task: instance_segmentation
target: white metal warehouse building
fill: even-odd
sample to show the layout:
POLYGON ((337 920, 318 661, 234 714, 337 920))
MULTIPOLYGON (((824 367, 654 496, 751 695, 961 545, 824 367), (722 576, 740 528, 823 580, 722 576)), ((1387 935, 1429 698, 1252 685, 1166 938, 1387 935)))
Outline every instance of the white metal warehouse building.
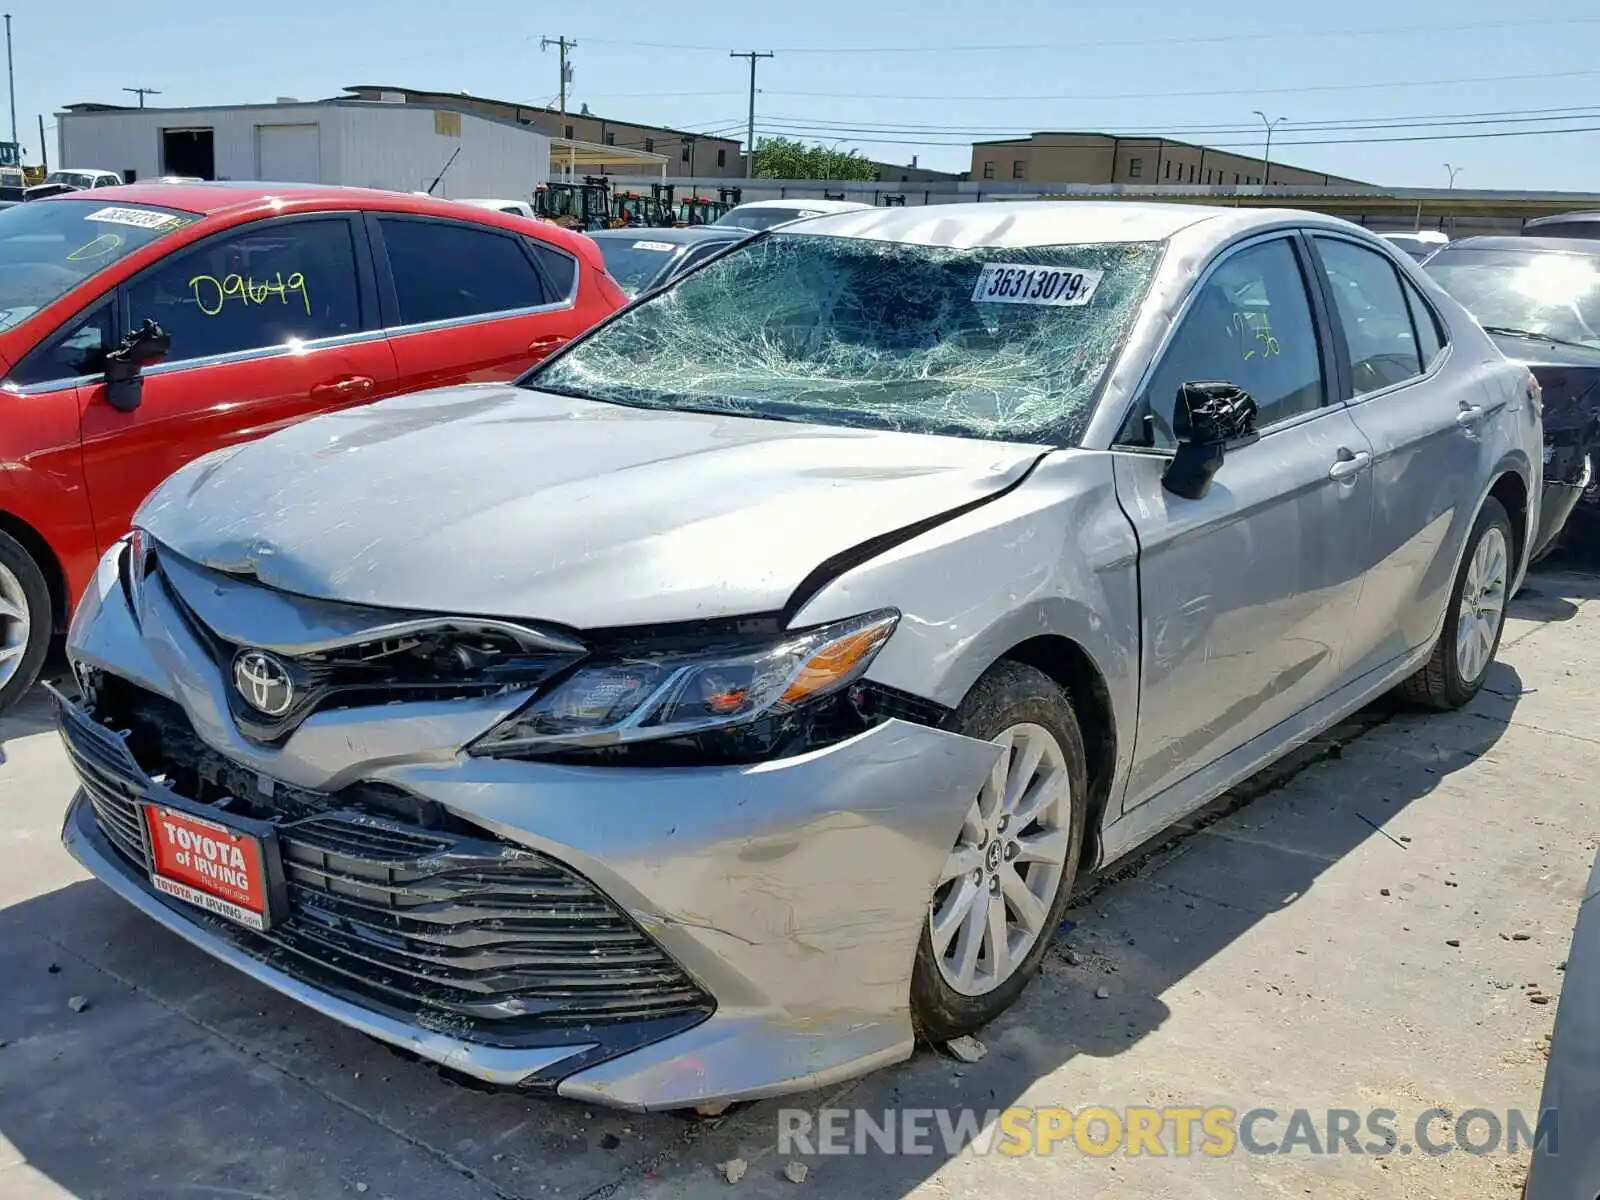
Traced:
POLYGON ((169 174, 209 179, 320 183, 411 191, 426 190, 449 161, 450 165, 434 194, 447 198, 488 197, 526 199, 549 177, 550 139, 533 128, 452 109, 369 101, 334 100, 204 108, 126 108, 78 104, 58 115, 59 158, 62 167, 119 170, 127 181, 151 180, 169 174))

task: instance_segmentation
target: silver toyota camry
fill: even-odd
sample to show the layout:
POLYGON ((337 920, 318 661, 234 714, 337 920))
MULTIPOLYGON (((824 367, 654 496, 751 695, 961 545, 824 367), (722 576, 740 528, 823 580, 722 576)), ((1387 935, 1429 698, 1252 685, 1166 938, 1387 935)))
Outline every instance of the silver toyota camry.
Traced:
POLYGON ((311 421, 192 463, 146 501, 130 537, 107 554, 69 635, 81 700, 60 700, 62 733, 82 781, 63 833, 77 859, 130 903, 232 967, 376 1038, 479 1080, 641 1110, 699 1105, 814 1087, 906 1058, 915 1043, 973 1032, 1011 1006, 1038 967, 1079 873, 1107 863, 1387 689, 1437 709, 1464 705, 1484 683, 1539 515, 1541 420, 1539 387, 1403 254, 1350 224, 1305 213, 1112 203, 1014 203, 842 212, 759 234, 581 337, 519 382, 420 393, 311 421))

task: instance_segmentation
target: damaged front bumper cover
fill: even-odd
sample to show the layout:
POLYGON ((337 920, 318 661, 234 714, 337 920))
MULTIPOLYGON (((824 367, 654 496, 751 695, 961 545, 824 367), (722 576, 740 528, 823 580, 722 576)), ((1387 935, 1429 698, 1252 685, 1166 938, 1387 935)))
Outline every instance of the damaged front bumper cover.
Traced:
POLYGON ((294 787, 336 789, 358 778, 432 802, 483 837, 540 854, 581 878, 630 921, 713 1001, 713 1012, 645 1036, 595 1022, 543 1039, 535 1032, 510 1045, 391 1009, 357 990, 333 986, 294 956, 271 953, 245 932, 155 891, 142 869, 108 839, 83 791, 69 809, 62 839, 78 861, 141 911, 220 960, 313 1009, 411 1054, 494 1085, 550 1090, 571 1098, 640 1110, 670 1109, 781 1094, 829 1084, 908 1057, 914 1043, 909 1010, 910 977, 933 886, 972 799, 1001 754, 995 745, 894 718, 842 742, 793 758, 742 766, 607 768, 460 755, 461 722, 477 703, 334 710, 312 715, 280 750, 268 752, 239 738, 226 714, 224 682, 159 596, 146 606, 144 628, 135 625, 113 574, 104 571, 74 621, 68 648, 77 667, 108 672, 181 708, 208 746, 247 770, 294 775, 294 787), (440 712, 434 719, 407 716, 407 708, 440 712), (374 721, 407 736, 385 737, 374 721))
POLYGON ((776 1095, 830 1084, 909 1057, 914 1042, 907 1004, 911 970, 934 879, 959 828, 962 812, 999 755, 990 744, 900 721, 890 721, 837 746, 797 759, 750 768, 637 770, 558 768, 551 779, 542 765, 472 760, 451 769, 421 768, 406 782, 489 832, 558 859, 587 875, 716 1000, 716 1012, 685 1031, 586 1067, 601 1042, 507 1048, 451 1036, 316 983, 248 950, 210 918, 154 891, 146 877, 110 845, 82 791, 69 808, 62 841, 82 865, 134 906, 219 960, 337 1021, 436 1064, 496 1085, 552 1088, 562 1096, 639 1110, 669 1109, 776 1095))
POLYGON ((1593 484, 1593 452, 1586 452, 1576 470, 1576 478, 1571 481, 1550 477, 1548 470, 1543 487, 1539 524, 1535 537, 1530 558, 1535 558, 1553 547, 1566 527, 1575 509, 1593 484))

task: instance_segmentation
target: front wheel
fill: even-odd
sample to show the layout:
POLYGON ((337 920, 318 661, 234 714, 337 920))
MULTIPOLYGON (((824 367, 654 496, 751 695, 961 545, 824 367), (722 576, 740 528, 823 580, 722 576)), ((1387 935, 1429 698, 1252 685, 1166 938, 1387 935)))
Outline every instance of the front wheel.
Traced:
POLYGON ((0 714, 4 713, 26 693, 36 678, 43 663, 53 628, 53 610, 48 586, 42 572, 24 547, 9 535, 0 531, 0 714))
POLYGON ((1399 686, 1402 697, 1425 707, 1443 710, 1462 708, 1477 695, 1492 664, 1503 633, 1505 609, 1514 568, 1512 560, 1513 535, 1510 520, 1498 499, 1487 498, 1474 526, 1452 590, 1444 624, 1429 661, 1399 686))
POLYGON ((1021 663, 1001 661, 981 678, 955 713, 954 731, 1001 745, 1004 753, 966 812, 958 837, 935 883, 914 966, 910 999, 914 1027, 926 1041, 941 1042, 975 1031, 1011 1007, 1037 970, 1070 897, 1081 848, 1086 810, 1086 760, 1078 723, 1067 693, 1043 672, 1021 663))

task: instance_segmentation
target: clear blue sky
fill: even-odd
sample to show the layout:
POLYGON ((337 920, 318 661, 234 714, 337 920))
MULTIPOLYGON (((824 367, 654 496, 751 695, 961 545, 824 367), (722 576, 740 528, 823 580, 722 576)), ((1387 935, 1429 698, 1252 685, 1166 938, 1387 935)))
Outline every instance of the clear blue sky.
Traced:
POLYGON ((571 107, 586 101, 597 115, 701 130, 743 128, 748 67, 728 49, 776 50, 760 67, 757 126, 859 149, 870 157, 957 170, 969 165, 972 138, 1047 129, 1170 132, 1195 142, 1260 148, 1252 111, 1289 118, 1274 134, 1274 160, 1395 185, 1444 186, 1446 161, 1459 169, 1456 186, 1600 191, 1600 7, 1587 0, 1530 0, 1531 8, 1479 0, 1197 6, 1177 0, 1135 0, 1136 8, 1082 7, 1045 0, 870 3, 822 0, 774 6, 757 2, 530 4, 498 0, 389 0, 382 4, 278 0, 268 5, 169 0, 139 8, 79 0, 12 0, 19 138, 37 162, 37 117, 76 101, 134 102, 123 86, 158 87, 151 104, 182 106, 327 97, 358 81, 469 92, 532 103, 552 102, 557 88, 556 51, 540 52, 541 35, 576 38, 571 107), (1536 129, 1585 129, 1563 134, 1295 146, 1295 142, 1493 133, 1536 129), (1387 125, 1382 128, 1296 128, 1310 122, 1387 125), (1398 118, 1456 122, 1427 128, 1393 123, 1398 118))

